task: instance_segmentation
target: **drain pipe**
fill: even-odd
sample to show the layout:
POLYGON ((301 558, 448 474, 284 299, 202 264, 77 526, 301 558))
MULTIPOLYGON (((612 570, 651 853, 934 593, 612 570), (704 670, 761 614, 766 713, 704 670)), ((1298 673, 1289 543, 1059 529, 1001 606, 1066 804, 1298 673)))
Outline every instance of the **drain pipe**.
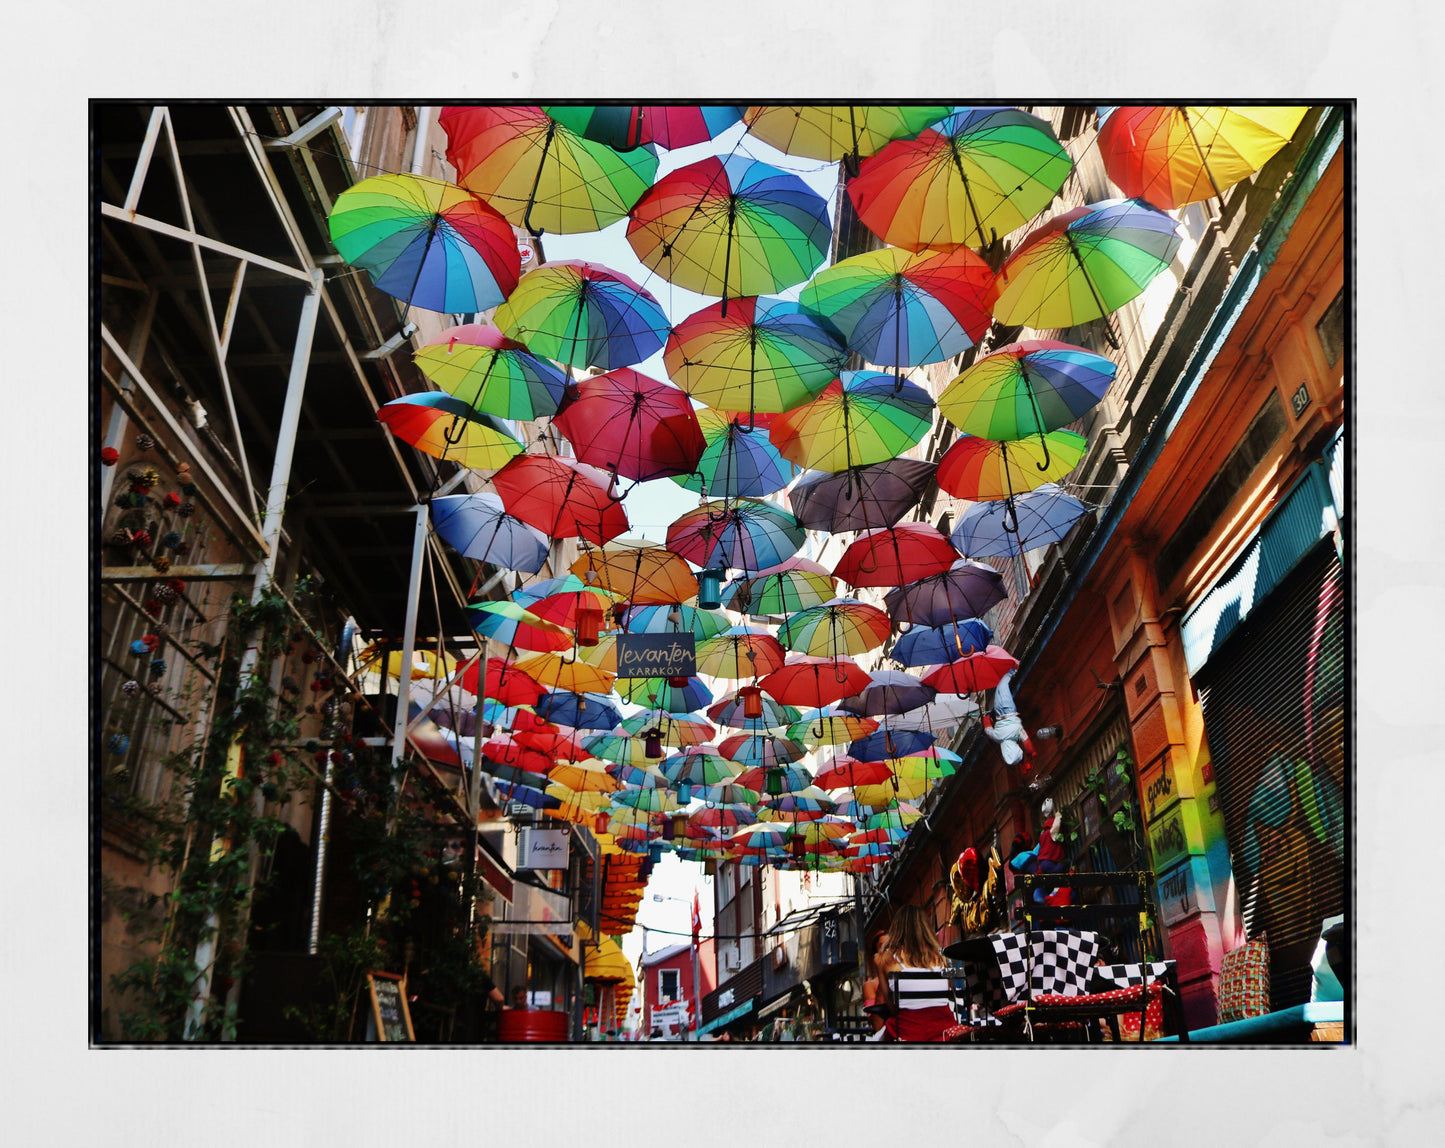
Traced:
POLYGON ((423 175, 423 168, 429 153, 427 142, 431 121, 432 109, 429 105, 416 108, 417 119, 416 130, 410 170, 413 175, 423 175))

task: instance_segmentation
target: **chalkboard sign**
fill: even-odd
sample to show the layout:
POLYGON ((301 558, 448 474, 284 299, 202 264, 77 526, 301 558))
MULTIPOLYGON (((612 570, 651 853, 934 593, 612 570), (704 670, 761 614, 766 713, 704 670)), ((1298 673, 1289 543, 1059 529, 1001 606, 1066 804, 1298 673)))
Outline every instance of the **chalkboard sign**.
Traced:
POLYGON ((683 678, 696 675, 695 637, 692 633, 638 634, 618 634, 615 646, 615 660, 618 678, 683 678))
POLYGON ((374 971, 366 974, 371 998, 376 1039, 386 1042, 406 1042, 416 1040, 406 999, 406 982, 404 977, 384 972, 374 971))

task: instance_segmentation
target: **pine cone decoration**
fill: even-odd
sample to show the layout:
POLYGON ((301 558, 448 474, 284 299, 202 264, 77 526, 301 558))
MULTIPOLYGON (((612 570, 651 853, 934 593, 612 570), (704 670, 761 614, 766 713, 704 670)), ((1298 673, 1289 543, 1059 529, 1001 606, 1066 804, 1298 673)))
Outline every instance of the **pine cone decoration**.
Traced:
POLYGON ((169 531, 162 538, 162 543, 165 547, 174 551, 178 548, 182 541, 182 537, 180 533, 176 531, 169 531))
POLYGON ((164 503, 164 507, 168 510, 177 510, 180 506, 182 501, 180 495, 175 492, 170 492, 165 496, 164 503))
POLYGON ((128 529, 123 527, 116 530, 110 540, 113 546, 128 548, 134 544, 134 538, 132 532, 128 529))
POLYGON ((128 750, 130 742, 128 737, 123 734, 117 733, 111 736, 107 742, 107 746, 110 752, 117 756, 123 756, 128 750))
POLYGON ((138 449, 142 451, 148 451, 153 450, 156 444, 154 438, 146 433, 140 433, 136 435, 135 443, 138 449))
POLYGON ((153 468, 145 468, 141 473, 140 481, 148 488, 152 488, 159 484, 160 480, 160 475, 157 469, 153 468))
POLYGON ((194 497, 198 492, 198 488, 194 483, 186 482, 181 485, 180 490, 181 494, 188 498, 194 497))
POLYGON ((196 508, 194 503, 188 502, 182 502, 178 508, 176 513, 182 518, 190 518, 195 512, 196 508))
POLYGON ((133 532, 131 539, 132 545, 141 548, 148 548, 153 541, 150 532, 143 528, 133 532))
POLYGON ((158 618, 163 609, 163 604, 158 598, 151 598, 144 603, 143 608, 147 614, 154 618, 158 618))
POLYGON ((188 481, 187 477, 191 469, 189 464, 185 462, 181 462, 176 465, 175 470, 178 477, 183 481, 188 481))
POLYGON ((163 555, 153 557, 151 564, 156 571, 163 574, 169 571, 172 563, 170 558, 163 555))
POLYGON ((162 658, 155 658, 151 660, 149 667, 152 678, 158 678, 165 673, 167 666, 166 661, 162 658))
POLYGON ((119 451, 113 447, 103 447, 100 452, 100 457, 102 464, 107 467, 115 466, 119 458, 119 451))
POLYGON ((162 583, 155 587, 153 600, 158 606, 175 602, 178 596, 176 591, 167 583, 162 583))

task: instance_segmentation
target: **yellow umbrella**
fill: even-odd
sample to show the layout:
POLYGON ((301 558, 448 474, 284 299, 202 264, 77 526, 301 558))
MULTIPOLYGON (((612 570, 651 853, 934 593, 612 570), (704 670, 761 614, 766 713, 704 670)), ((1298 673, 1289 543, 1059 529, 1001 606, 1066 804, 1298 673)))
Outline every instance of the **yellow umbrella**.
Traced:
POLYGON ((615 675, 617 669, 616 662, 616 634, 600 635, 595 646, 587 647, 578 647, 577 654, 578 660, 596 668, 615 675))
POLYGON ((576 693, 610 693, 615 679, 615 674, 597 668, 582 661, 564 660, 557 653, 545 652, 518 660, 515 664, 516 668, 547 689, 560 690, 576 693))
POLYGON ((859 803, 867 805, 883 805, 895 798, 906 800, 912 800, 922 796, 930 787, 931 783, 927 778, 911 777, 897 777, 897 789, 890 783, 854 787, 855 798, 859 803))
MULTIPOLYGON (((621 784, 610 774, 606 772, 605 763, 596 759, 589 759, 576 763, 562 762, 547 772, 549 782, 577 792, 610 792, 621 788, 621 784)), ((549 783, 548 792, 553 788, 549 783)))
MULTIPOLYGON (((410 675, 411 680, 445 679, 454 673, 458 663, 456 658, 447 654, 438 655, 431 650, 415 650, 413 656, 410 675)), ((362 651, 360 658, 361 667, 369 669, 378 669, 383 650, 381 646, 373 644, 362 651)), ((387 676, 394 678, 400 678, 403 652, 398 650, 387 653, 385 663, 387 676)))
POLYGON ((649 604, 662 605, 686 602, 698 593, 698 584, 687 563, 679 556, 651 541, 633 538, 618 538, 599 548, 589 548, 570 567, 571 571, 590 585, 613 591, 635 605, 649 604))

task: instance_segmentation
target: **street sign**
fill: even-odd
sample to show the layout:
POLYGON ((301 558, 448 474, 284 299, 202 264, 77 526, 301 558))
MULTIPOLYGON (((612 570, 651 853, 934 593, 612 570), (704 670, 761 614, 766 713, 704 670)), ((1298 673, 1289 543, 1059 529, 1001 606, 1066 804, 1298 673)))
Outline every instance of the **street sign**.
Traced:
POLYGON ((615 649, 618 678, 686 678, 696 674, 696 637, 692 634, 624 634, 618 635, 615 649))

